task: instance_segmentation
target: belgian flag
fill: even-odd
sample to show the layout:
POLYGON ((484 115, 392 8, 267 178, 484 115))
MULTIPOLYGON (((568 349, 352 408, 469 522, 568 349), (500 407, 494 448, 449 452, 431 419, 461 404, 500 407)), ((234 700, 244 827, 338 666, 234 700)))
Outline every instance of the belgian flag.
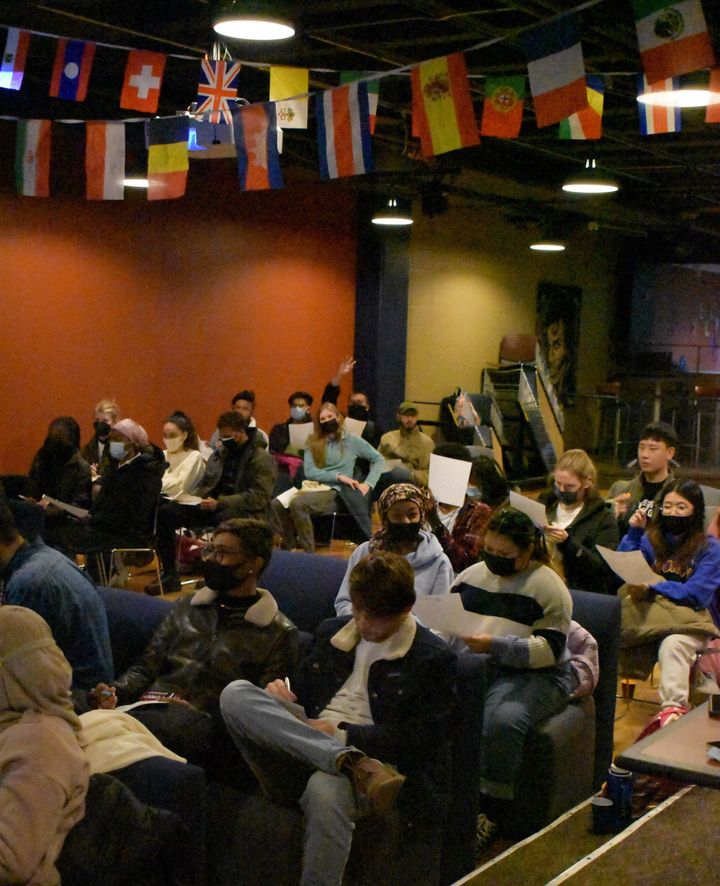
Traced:
POLYGON ((148 200, 158 200, 178 198, 185 194, 189 164, 188 155, 188 141, 189 119, 186 115, 167 118, 159 118, 146 121, 146 139, 148 147, 148 200))

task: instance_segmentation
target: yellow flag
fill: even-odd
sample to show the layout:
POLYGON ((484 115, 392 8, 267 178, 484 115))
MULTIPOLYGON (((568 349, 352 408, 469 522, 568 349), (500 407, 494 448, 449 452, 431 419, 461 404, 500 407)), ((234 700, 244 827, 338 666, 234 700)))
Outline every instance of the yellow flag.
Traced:
POLYGON ((276 102, 276 114, 278 126, 282 128, 297 128, 306 129, 308 116, 308 97, 293 100, 293 96, 306 94, 309 90, 309 71, 302 68, 271 66, 270 71, 270 101, 276 102))

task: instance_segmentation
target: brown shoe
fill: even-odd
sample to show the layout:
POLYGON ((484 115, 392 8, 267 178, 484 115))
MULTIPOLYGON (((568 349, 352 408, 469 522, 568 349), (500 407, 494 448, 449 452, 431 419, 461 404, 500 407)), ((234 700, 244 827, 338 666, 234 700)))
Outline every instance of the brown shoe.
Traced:
POLYGON ((379 760, 362 755, 357 757, 353 755, 346 770, 355 791, 359 814, 361 815, 373 813, 383 815, 390 811, 393 806, 406 777, 397 772, 393 767, 383 763, 379 760))

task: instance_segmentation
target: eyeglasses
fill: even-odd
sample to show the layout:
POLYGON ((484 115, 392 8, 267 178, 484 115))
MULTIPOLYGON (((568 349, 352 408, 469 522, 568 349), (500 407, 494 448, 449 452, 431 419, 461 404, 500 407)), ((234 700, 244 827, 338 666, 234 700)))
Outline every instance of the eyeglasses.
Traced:
POLYGON ((662 514, 668 514, 675 512, 678 514, 687 514, 691 511, 692 507, 690 504, 683 502, 674 503, 668 502, 664 502, 662 506, 662 514))

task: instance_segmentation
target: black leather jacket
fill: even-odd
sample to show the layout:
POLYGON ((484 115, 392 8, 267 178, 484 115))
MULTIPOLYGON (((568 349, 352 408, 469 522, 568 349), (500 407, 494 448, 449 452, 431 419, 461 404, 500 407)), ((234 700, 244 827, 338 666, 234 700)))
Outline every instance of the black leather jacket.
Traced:
POLYGON ((121 704, 136 701, 148 689, 177 693, 199 710, 217 714, 220 692, 230 681, 244 679, 262 687, 272 680, 287 676, 296 665, 298 654, 298 632, 292 622, 278 610, 275 600, 267 591, 260 591, 260 599, 243 614, 219 606, 214 591, 204 588, 194 594, 179 599, 169 614, 162 622, 141 658, 114 683, 121 704))

